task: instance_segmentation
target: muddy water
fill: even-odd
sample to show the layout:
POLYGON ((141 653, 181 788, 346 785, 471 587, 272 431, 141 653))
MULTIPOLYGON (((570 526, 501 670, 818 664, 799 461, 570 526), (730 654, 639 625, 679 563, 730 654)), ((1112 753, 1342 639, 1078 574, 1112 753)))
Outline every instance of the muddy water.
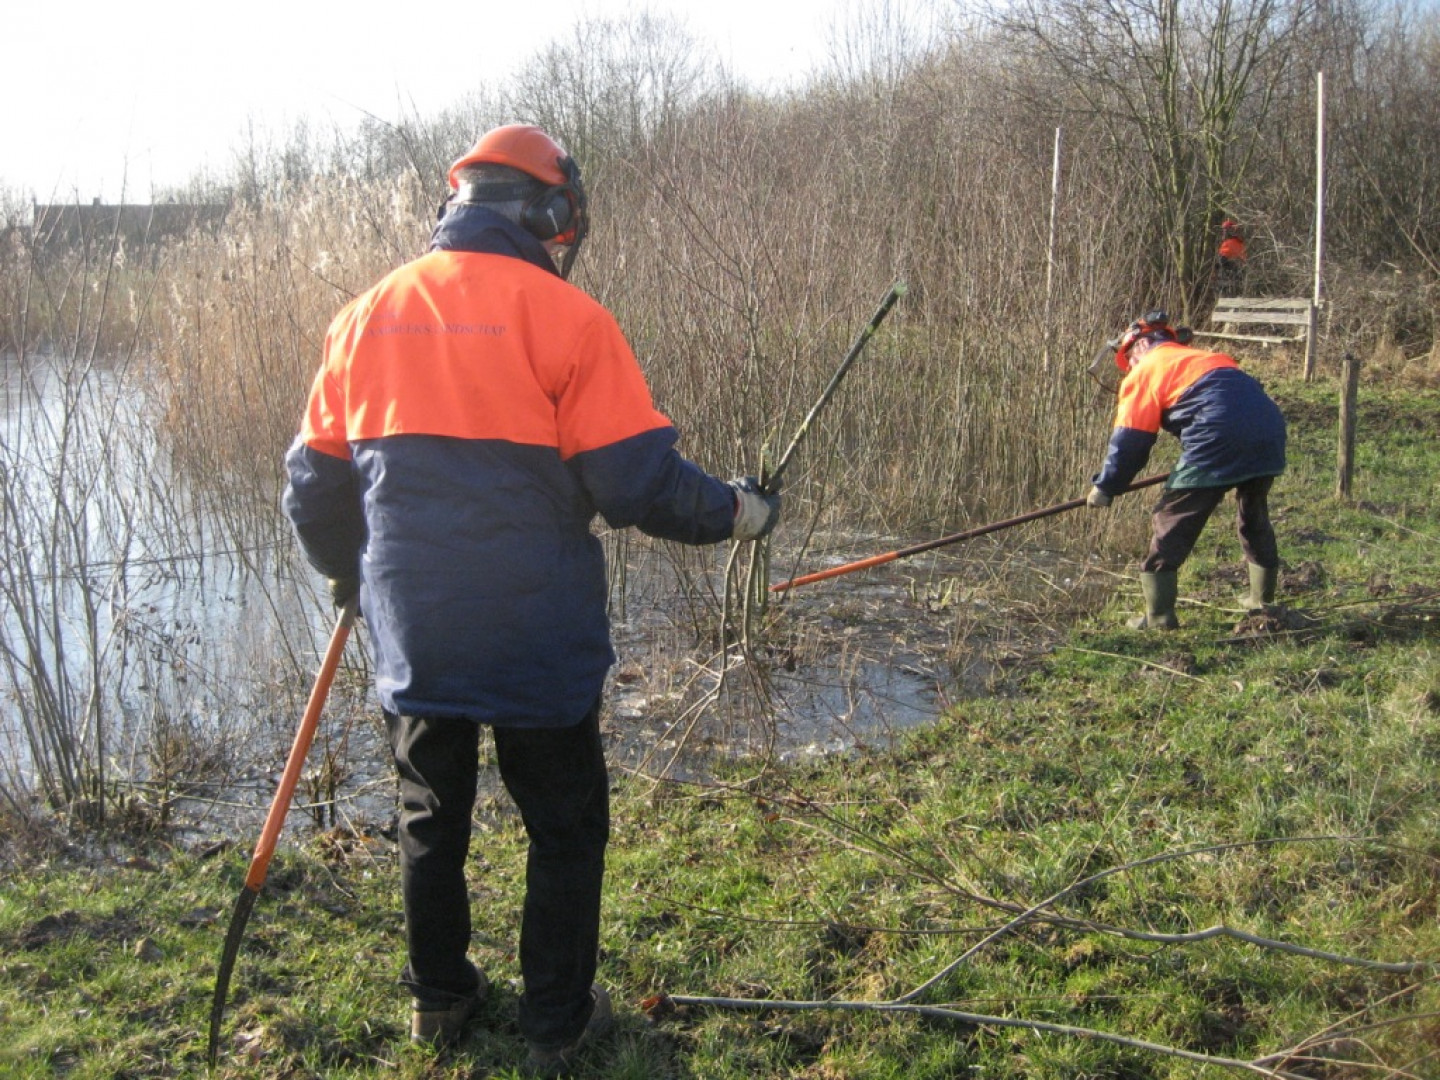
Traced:
MULTIPOLYGON (((67 734, 84 747, 103 737, 107 782, 122 796, 202 836, 251 832, 267 810, 333 617, 316 575, 303 565, 273 505, 238 523, 218 504, 169 475, 165 449, 148 433, 145 395, 121 372, 10 366, 0 418, 0 476, 21 514, 7 517, 8 580, 0 602, 5 647, 26 660, 0 668, 1 785, 21 790, 35 785, 34 703, 48 693, 94 705, 67 734), (57 497, 88 526, 67 542, 39 543, 34 537, 55 537, 57 497), (46 635, 28 656, 21 642, 38 626, 46 635), (19 587, 39 582, 42 594, 19 587)), ((757 754, 784 761, 883 747, 968 696, 986 692, 1009 620, 993 597, 1016 595, 993 544, 962 545, 773 596, 756 642, 720 654, 697 639, 712 632, 727 552, 722 548, 682 552, 622 534, 605 537, 614 576, 612 626, 617 656, 602 722, 613 767, 657 778, 703 779, 718 759, 757 754)), ((380 828, 393 814, 393 785, 368 672, 362 622, 321 725, 292 818, 298 826, 380 828)), ((893 549, 915 537, 840 535, 813 537, 808 552, 787 551, 784 526, 774 538, 774 565, 808 571, 893 549)))
POLYGON ((288 728, 295 693, 285 672, 307 663, 316 619, 324 617, 311 582, 298 580, 269 530, 246 536, 216 514, 216 503, 173 476, 138 366, 43 355, 0 357, 0 615, 0 787, 19 796, 101 782, 116 800, 144 796, 148 785, 210 784, 225 760, 266 742, 282 715, 288 728))
MULTIPOLYGON (((837 584, 826 583, 773 600, 765 630, 752 648, 733 648, 723 669, 719 657, 692 653, 679 659, 666 655, 665 635, 636 620, 616 626, 614 636, 619 660, 610 697, 611 726, 620 756, 627 765, 665 775, 687 775, 710 755, 767 754, 786 761, 889 744, 898 734, 933 720, 955 698, 974 691, 983 681, 983 662, 973 671, 957 670, 951 654, 954 614, 933 606, 915 598, 915 574, 891 570, 837 584)), ((932 564, 922 575, 943 573, 932 564)))
MULTIPOLYGON (((719 761, 760 755, 780 762, 881 749, 968 697, 987 693, 1006 650, 1005 614, 988 597, 995 574, 986 554, 932 553, 920 560, 793 592, 772 608, 762 640, 751 649, 733 648, 724 666, 714 650, 694 645, 690 626, 678 618, 685 602, 655 583, 660 556, 639 555, 627 544, 633 590, 645 603, 627 600, 625 617, 612 620, 617 661, 607 688, 601 726, 613 772, 703 783, 719 761)), ((330 703, 287 829, 302 833, 335 827, 366 833, 389 833, 395 813, 393 782, 379 724, 379 710, 362 672, 354 672, 330 703), (334 785, 320 782, 327 767, 333 767, 334 785)), ((257 833, 279 776, 284 748, 278 729, 265 765, 236 778, 220 799, 187 800, 177 808, 194 837, 257 833)), ((510 812, 493 766, 481 769, 482 812, 510 812)), ((849 540, 853 554, 867 553, 870 540, 849 540)))

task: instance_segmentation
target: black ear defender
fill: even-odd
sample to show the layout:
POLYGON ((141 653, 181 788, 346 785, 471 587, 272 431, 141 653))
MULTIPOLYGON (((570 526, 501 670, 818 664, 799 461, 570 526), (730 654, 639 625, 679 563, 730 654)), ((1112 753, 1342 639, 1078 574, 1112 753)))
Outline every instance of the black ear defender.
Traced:
POLYGON ((1189 345, 1193 340, 1193 330, 1187 326, 1172 327, 1169 322, 1167 312, 1161 308, 1146 313, 1143 317, 1143 322, 1152 325, 1157 329, 1161 329, 1169 332, 1176 343, 1183 345, 1189 345))
POLYGON ((558 185, 548 185, 536 190, 534 181, 526 180, 509 183, 462 184, 450 200, 441 203, 440 214, 442 218, 448 201, 460 203, 496 203, 523 199, 518 224, 540 241, 548 241, 576 229, 577 221, 583 222, 585 202, 583 189, 579 184, 578 169, 568 157, 561 162, 567 181, 558 185))
POLYGON ((527 201, 521 211, 520 225, 543 242, 574 231, 576 235, 572 243, 578 244, 586 229, 586 198, 578 166, 572 157, 559 158, 558 165, 565 178, 563 184, 547 186, 527 201))
POLYGON ((548 241, 568 231, 575 217, 576 207, 569 185, 549 186, 525 202, 520 214, 520 225, 541 241, 548 241))
POLYGON ((451 199, 441 203, 440 212, 442 218, 448 202, 484 204, 523 200, 519 215, 519 224, 538 239, 546 241, 562 234, 569 229, 575 216, 575 201, 568 185, 546 186, 537 191, 535 181, 525 180, 508 183, 462 184, 451 199))

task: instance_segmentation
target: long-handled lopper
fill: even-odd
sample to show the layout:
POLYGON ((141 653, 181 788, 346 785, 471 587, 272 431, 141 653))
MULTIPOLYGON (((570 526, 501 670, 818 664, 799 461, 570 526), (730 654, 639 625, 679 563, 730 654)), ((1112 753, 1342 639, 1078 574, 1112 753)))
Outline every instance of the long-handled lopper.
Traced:
POLYGON ((906 293, 907 287, 903 281, 896 281, 892 286, 867 324, 860 332, 819 398, 801 423, 776 465, 762 474, 761 487, 769 493, 779 490, 780 479, 798 447, 808 433, 812 423, 828 403, 848 371, 897 301, 906 293))
POLYGON ((317 727, 320 714, 329 692, 358 610, 358 598, 352 598, 340 610, 278 787, 275 793, 250 863, 243 887, 236 901, 225 940, 217 976, 210 1019, 208 1061, 212 1068, 217 1062, 220 1031, 230 979, 249 916, 265 880, 273 853, 317 727))
MULTIPOLYGON (((1078 508, 1085 505, 1086 498, 1078 498, 1024 514, 860 560, 829 569, 812 573, 771 585, 770 592, 778 592, 881 565, 906 557, 1078 508)), ((1133 491, 1163 482, 1171 474, 1165 473, 1139 479, 1124 490, 1133 491)))

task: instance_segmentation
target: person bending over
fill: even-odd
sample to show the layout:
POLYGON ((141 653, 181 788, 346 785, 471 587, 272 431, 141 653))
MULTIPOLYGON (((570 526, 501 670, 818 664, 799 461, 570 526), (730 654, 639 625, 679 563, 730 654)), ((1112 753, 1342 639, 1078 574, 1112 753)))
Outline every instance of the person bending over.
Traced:
POLYGON ((1093 478, 1086 505, 1095 509, 1109 506, 1143 468, 1162 428, 1179 438, 1182 452, 1153 511, 1150 547, 1140 567, 1146 612, 1129 623, 1135 629, 1176 629, 1176 612, 1178 571, 1191 552, 1209 518, 1229 490, 1236 492, 1238 533, 1248 567, 1250 609, 1260 609, 1274 601, 1280 561, 1268 507, 1268 498, 1274 479, 1285 470, 1286 426, 1282 413, 1257 380, 1241 370, 1233 357, 1192 347, 1189 328, 1172 328, 1164 311, 1153 311, 1131 324, 1120 337, 1109 343, 1122 376, 1114 425, 1103 467, 1093 478))

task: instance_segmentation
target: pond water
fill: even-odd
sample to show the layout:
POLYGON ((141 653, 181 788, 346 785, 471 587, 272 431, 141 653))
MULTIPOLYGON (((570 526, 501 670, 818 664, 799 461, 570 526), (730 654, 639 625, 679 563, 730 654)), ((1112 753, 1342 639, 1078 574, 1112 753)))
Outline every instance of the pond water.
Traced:
POLYGON ((291 704, 277 698, 274 659, 310 650, 312 616, 321 609, 290 581, 273 543, 235 542, 235 532, 173 474, 138 368, 40 354, 0 363, 0 545, 0 782, 10 792, 50 792, 64 800, 97 777, 117 784, 150 782, 159 774, 198 771, 232 742, 247 740, 266 726, 267 714, 291 704))
MULTIPOLYGON (((6 762, 0 784, 13 793, 80 786, 98 769, 106 783, 201 834, 253 829, 268 806, 333 618, 317 576, 301 563, 275 504, 245 514, 174 476, 154 421, 155 407, 136 371, 42 358, 9 359, 0 389, 0 493, 3 497, 5 564, 0 570, 0 746, 6 762)), ((719 655, 694 643, 715 622, 712 598, 723 591, 725 548, 676 551, 628 533, 604 537, 614 577, 612 626, 617 655, 602 722, 614 767, 653 777, 701 778, 719 755, 766 754, 784 761, 882 746, 988 685, 986 567, 989 549, 947 550, 773 597, 758 643, 719 655)), ((322 826, 389 820, 393 789, 367 670, 362 622, 329 705, 299 795, 298 821, 322 826)), ((894 548, 901 538, 837 534, 815 538, 800 562, 811 569, 894 548)), ((779 566, 784 527, 774 540, 779 566)))

